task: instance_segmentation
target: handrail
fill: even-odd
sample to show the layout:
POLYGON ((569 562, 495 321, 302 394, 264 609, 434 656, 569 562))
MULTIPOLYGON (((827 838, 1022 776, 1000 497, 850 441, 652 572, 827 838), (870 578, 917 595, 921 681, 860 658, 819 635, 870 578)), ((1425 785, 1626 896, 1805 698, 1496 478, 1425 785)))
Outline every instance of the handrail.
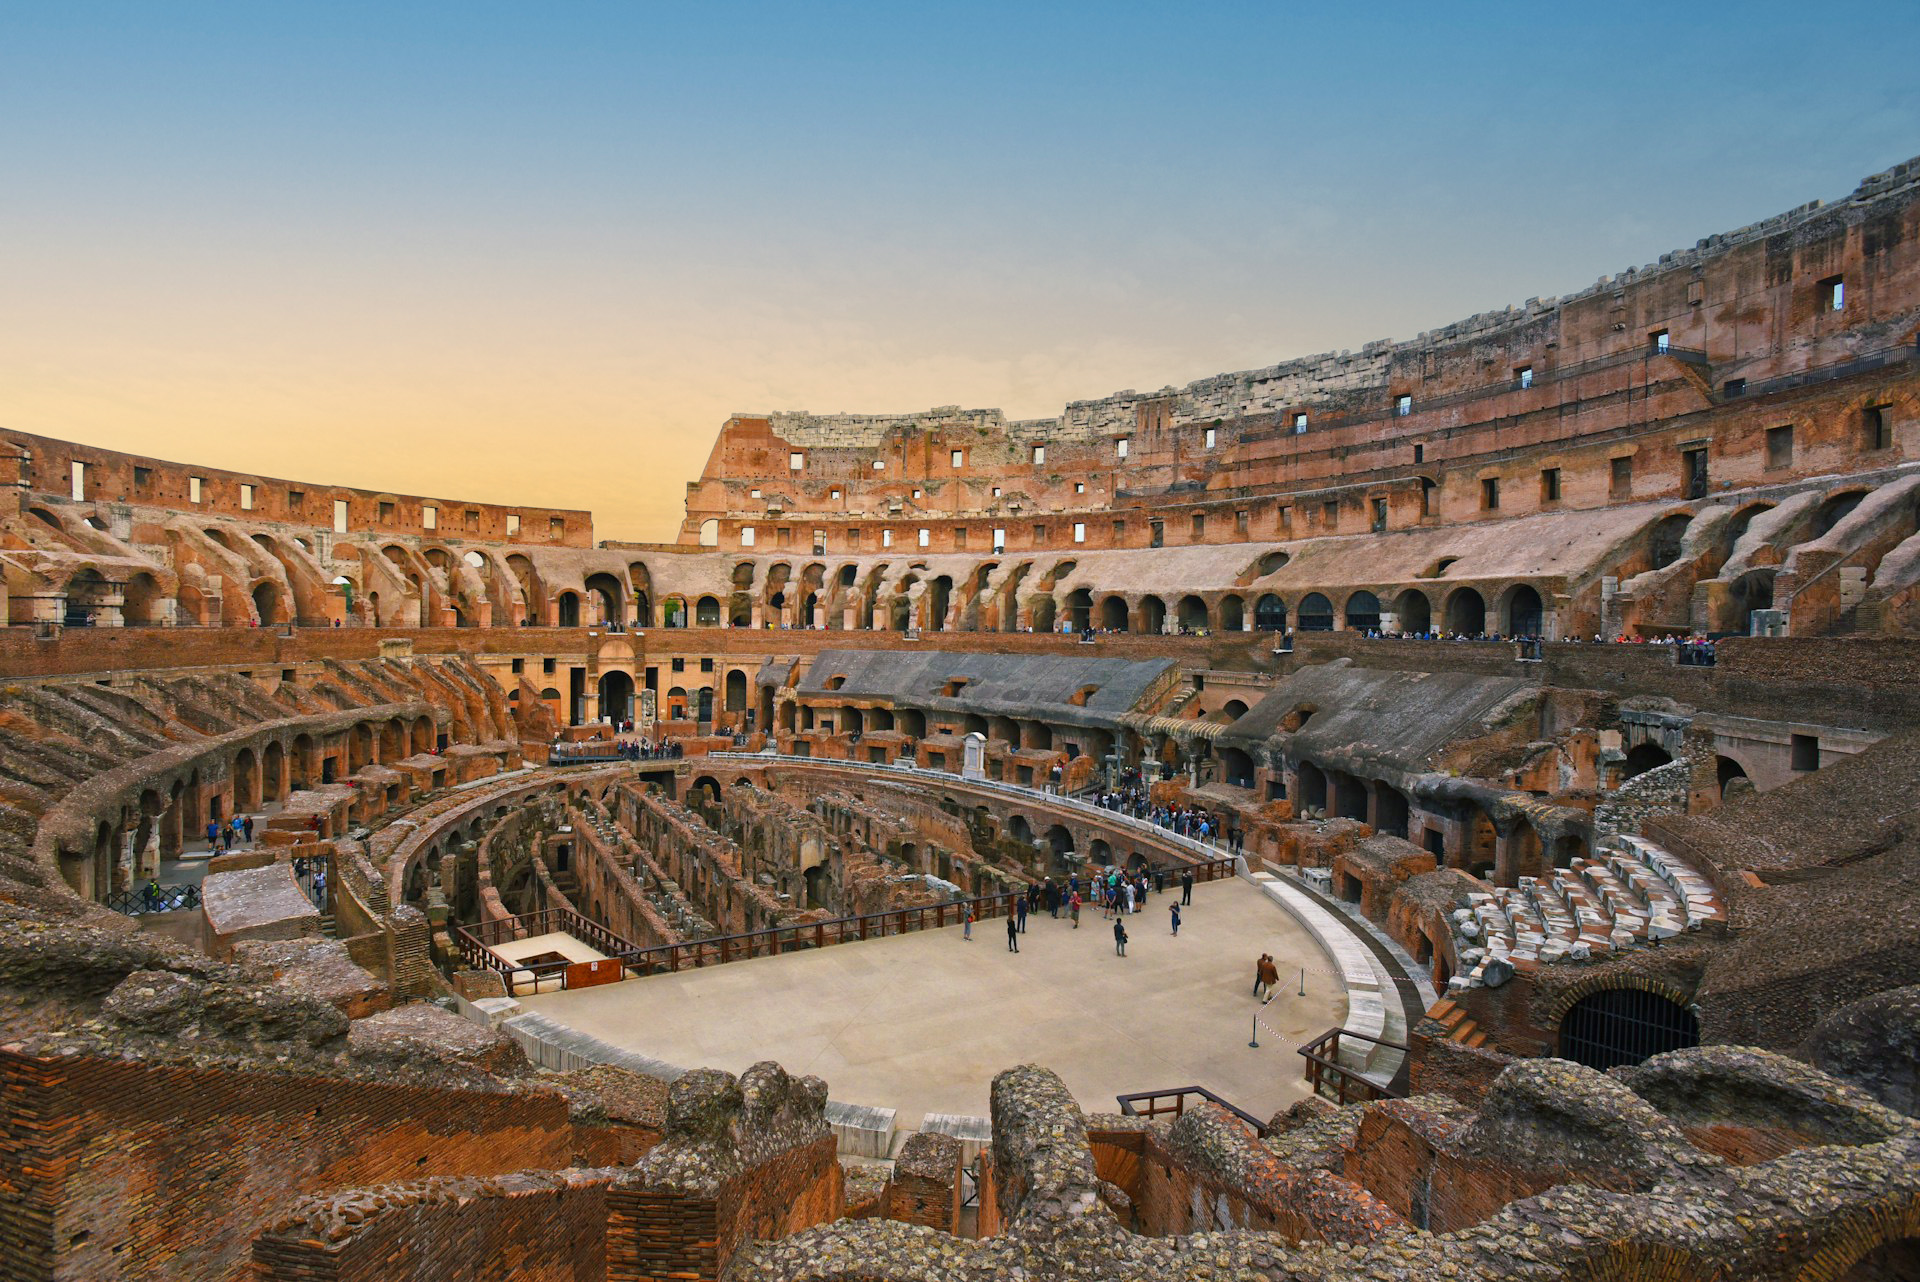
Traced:
POLYGON ((1186 1096, 1193 1095, 1219 1106, 1251 1125, 1259 1136, 1264 1138, 1268 1132, 1268 1124, 1228 1101, 1209 1089, 1197 1084, 1180 1087, 1123 1094, 1116 1097, 1122 1115, 1152 1118, 1165 1114, 1179 1116, 1184 1113, 1186 1096), (1142 1100, 1148 1104, 1144 1111, 1135 1106, 1142 1100), (1161 1101, 1171 1099, 1171 1105, 1163 1105, 1161 1101))
POLYGON ((1379 1083, 1338 1061, 1341 1038, 1350 1038, 1406 1053, 1410 1048, 1405 1044, 1335 1026, 1299 1048, 1298 1052, 1307 1062, 1305 1075, 1315 1096, 1322 1094, 1322 1085, 1331 1082, 1337 1103, 1343 1105, 1353 1100, 1367 1101, 1402 1098, 1403 1094, 1390 1085, 1379 1083))

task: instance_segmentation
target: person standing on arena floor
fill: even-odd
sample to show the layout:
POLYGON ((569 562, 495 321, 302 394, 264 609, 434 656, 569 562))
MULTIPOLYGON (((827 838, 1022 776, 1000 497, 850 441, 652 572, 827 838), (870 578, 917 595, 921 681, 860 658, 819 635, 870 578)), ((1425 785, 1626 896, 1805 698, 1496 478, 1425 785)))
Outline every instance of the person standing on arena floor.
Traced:
POLYGON ((1116 948, 1116 956, 1126 957, 1126 946, 1128 938, 1123 919, 1116 918, 1114 925, 1114 936, 1116 948))
POLYGON ((1008 947, 1010 952, 1018 953, 1020 951, 1018 941, 1018 928, 1015 916, 1010 913, 1007 920, 1008 947))

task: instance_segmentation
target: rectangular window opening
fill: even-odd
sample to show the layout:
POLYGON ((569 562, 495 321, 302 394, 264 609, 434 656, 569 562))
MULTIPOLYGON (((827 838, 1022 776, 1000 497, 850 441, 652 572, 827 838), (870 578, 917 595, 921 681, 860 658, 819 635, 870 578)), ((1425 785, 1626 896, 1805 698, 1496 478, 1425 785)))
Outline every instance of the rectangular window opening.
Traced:
POLYGON ((1837 275, 1818 281, 1819 297, 1822 311, 1835 312, 1843 310, 1845 298, 1844 293, 1844 277, 1837 275))
POLYGON ((349 517, 349 501, 342 499, 336 499, 333 503, 333 528, 335 533, 344 533, 348 531, 349 517))
POLYGON ((521 517, 517 514, 508 514, 506 521, 506 532, 509 537, 516 536, 521 532, 521 517))
POLYGON ((1499 478, 1495 477, 1482 478, 1482 510, 1497 510, 1500 505, 1499 478))
POLYGON ((75 501, 81 501, 85 499, 85 485, 86 467, 85 463, 76 460, 71 463, 71 492, 70 497, 75 501))
POLYGON ((1649 347, 1652 352, 1658 354, 1669 353, 1671 346, 1670 330, 1660 329, 1649 334, 1649 347))
POLYGON ((1541 499, 1543 503, 1555 503, 1561 500, 1561 472, 1559 468, 1548 468, 1541 471, 1541 499))
POLYGON ((1867 407, 1863 410, 1866 447, 1871 450, 1883 450, 1892 447, 1891 419, 1889 414, 1890 406, 1877 405, 1867 407))
POLYGON ((189 502, 197 504, 203 501, 203 478, 196 476, 189 476, 189 502))
POLYGON ((1610 498, 1627 498, 1632 492, 1632 456, 1621 456, 1610 459, 1610 498))
POLYGON ((432 506, 422 506, 422 525, 425 530, 437 530, 437 508, 432 506))
POLYGON ((1766 430, 1766 466, 1770 469, 1787 468, 1793 460, 1794 429, 1792 425, 1784 425, 1766 430))
POLYGON ((789 459, 789 471, 796 472, 803 470, 805 462, 805 455, 801 452, 790 452, 789 459))
POLYGON ((1397 416, 1405 417, 1410 415, 1412 406, 1412 398, 1410 394, 1403 394, 1396 397, 1395 406, 1395 412, 1397 416))
POLYGON ((1529 389, 1533 384, 1533 378, 1534 372, 1532 366, 1523 366, 1515 369, 1515 379, 1518 389, 1529 389))

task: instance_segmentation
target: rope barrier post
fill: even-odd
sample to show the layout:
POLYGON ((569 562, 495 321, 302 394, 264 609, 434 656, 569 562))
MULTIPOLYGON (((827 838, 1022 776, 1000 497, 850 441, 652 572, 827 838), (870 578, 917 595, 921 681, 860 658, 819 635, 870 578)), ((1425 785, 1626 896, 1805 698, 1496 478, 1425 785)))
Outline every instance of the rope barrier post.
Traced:
POLYGON ((1257 1015, 1253 1017, 1252 1039, 1249 1043, 1249 1048, 1258 1048, 1259 1044, 1257 1039, 1257 1035, 1259 1023, 1257 1015))
POLYGON ((1297 995, 1305 997, 1304 982, 1304 967, 1300 972, 1299 990, 1297 995))

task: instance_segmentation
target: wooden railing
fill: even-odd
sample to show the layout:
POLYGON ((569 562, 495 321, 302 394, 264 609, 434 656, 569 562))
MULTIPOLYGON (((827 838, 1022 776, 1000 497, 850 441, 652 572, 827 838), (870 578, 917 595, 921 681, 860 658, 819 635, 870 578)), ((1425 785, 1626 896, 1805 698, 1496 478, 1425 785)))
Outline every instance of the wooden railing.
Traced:
POLYGON ((1152 1118, 1165 1115, 1179 1116, 1184 1113, 1189 1097, 1219 1105, 1253 1127, 1258 1135, 1264 1137, 1268 1131, 1266 1123, 1202 1086, 1191 1085, 1183 1087, 1133 1093, 1116 1096, 1122 1115, 1152 1118))
POLYGON ((1305 1075, 1315 1095, 1327 1095, 1341 1105, 1351 1102, 1401 1098, 1401 1093, 1390 1086, 1373 1081, 1358 1071, 1338 1061, 1342 1038, 1365 1042, 1406 1053, 1407 1045, 1336 1027, 1300 1048, 1298 1052, 1306 1061, 1305 1075))

